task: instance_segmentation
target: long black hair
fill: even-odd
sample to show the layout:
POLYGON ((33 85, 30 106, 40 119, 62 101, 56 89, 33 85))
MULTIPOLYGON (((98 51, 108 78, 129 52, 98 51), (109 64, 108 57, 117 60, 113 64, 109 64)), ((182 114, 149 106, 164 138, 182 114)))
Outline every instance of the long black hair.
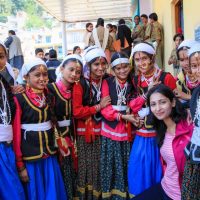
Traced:
MULTIPOLYGON (((177 124, 178 123, 182 120, 186 120, 187 116, 187 112, 185 108, 183 107, 181 103, 176 97, 172 90, 168 87, 162 84, 156 86, 149 90, 148 94, 147 95, 147 104, 150 108, 150 99, 151 95, 155 93, 159 93, 163 95, 169 99, 171 103, 174 99, 175 101, 175 107, 172 108, 172 111, 170 115, 171 119, 177 124)), ((156 131, 157 135, 157 140, 160 147, 162 146, 164 140, 167 127, 163 121, 156 118, 152 112, 150 110, 150 119, 151 123, 156 131)))

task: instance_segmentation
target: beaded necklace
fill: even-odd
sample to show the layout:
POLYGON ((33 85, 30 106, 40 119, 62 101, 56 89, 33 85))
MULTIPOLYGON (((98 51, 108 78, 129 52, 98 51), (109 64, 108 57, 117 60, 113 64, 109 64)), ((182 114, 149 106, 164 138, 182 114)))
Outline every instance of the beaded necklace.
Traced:
POLYGON ((11 121, 11 111, 7 97, 6 91, 2 81, 1 79, 0 82, 2 89, 2 94, 3 108, 0 107, 0 117, 2 121, 3 124, 5 125, 9 125, 11 121))

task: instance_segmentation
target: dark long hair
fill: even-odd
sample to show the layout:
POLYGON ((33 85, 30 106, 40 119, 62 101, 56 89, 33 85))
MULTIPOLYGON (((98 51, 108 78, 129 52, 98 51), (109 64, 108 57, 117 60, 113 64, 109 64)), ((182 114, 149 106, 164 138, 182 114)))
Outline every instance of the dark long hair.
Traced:
MULTIPOLYGON (((172 111, 170 115, 171 119, 177 124, 178 123, 182 120, 186 120, 187 116, 187 113, 185 107, 184 109, 181 103, 176 97, 173 92, 170 88, 162 84, 156 86, 149 90, 147 97, 147 104, 150 108, 150 99, 151 95, 155 93, 159 93, 163 95, 169 99, 171 103, 175 98, 175 107, 172 108, 172 111)), ((167 127, 163 121, 164 120, 159 120, 155 117, 151 111, 150 112, 150 119, 151 123, 156 131, 157 135, 157 140, 160 147, 162 146, 164 140, 167 127)))

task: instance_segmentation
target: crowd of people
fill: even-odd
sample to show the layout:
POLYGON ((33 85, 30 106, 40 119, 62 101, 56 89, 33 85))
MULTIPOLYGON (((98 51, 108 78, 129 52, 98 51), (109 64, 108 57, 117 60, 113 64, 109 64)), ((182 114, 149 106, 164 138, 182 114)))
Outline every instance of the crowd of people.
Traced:
POLYGON ((200 199, 200 74, 200 43, 190 39, 184 40, 183 35, 179 33, 174 36, 175 47, 169 59, 169 64, 173 64, 175 75, 165 71, 162 64, 163 32, 155 12, 149 15, 150 24, 146 15, 134 16, 135 27, 132 32, 126 25, 124 19, 120 19, 117 27, 109 23, 105 29, 103 19, 99 18, 94 29, 92 23, 87 23, 84 38, 86 48, 82 57, 80 47, 74 47, 73 53, 68 55, 60 62, 57 58, 56 50, 52 49, 45 55, 42 49, 35 49, 35 57, 24 63, 20 70, 18 77, 14 76, 12 58, 7 59, 9 47, 15 39, 11 36, 4 42, 0 43, 0 172, 0 199, 33 200, 59 200, 63 199, 98 200, 104 199, 111 200, 196 200, 200 199), (120 39, 120 51, 116 52, 114 43, 120 39))

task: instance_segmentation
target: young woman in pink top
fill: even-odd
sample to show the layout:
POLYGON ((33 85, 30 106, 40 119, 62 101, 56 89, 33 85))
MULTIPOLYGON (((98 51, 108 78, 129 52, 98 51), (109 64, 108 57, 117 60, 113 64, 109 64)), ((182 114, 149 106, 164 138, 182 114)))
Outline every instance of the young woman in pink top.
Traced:
POLYGON ((163 177, 160 183, 143 192, 143 193, 132 199, 139 200, 147 199, 160 200, 181 200, 181 189, 182 177, 184 169, 185 162, 184 149, 191 137, 193 129, 193 125, 187 123, 187 113, 179 101, 175 96, 171 89, 164 85, 160 84, 149 91, 147 97, 147 103, 150 108, 151 121, 157 134, 157 140, 160 147, 161 158, 162 162, 163 170, 163 177))

